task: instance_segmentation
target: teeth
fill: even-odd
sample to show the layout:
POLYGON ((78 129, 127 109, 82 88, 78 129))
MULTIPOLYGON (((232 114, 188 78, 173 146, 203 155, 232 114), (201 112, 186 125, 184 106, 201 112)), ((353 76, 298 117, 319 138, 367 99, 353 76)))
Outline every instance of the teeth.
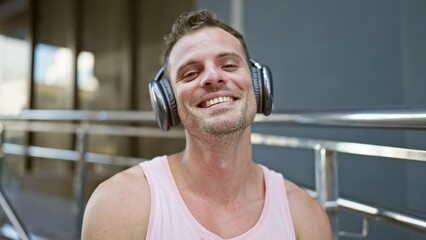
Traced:
POLYGON ((207 101, 206 102, 206 107, 209 107, 215 104, 224 102, 228 102, 232 101, 232 98, 230 97, 220 97, 212 99, 211 99, 207 101))

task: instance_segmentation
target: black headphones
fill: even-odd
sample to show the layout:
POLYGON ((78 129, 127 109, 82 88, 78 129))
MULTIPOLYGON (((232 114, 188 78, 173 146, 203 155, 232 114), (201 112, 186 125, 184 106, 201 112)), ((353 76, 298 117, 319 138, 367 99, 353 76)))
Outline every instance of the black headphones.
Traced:
MULTIPOLYGON (((167 132, 171 127, 176 126, 180 123, 176 102, 170 83, 168 79, 161 79, 166 69, 163 66, 156 74, 153 80, 149 84, 149 90, 151 98, 151 102, 156 118, 158 124, 161 129, 167 132)), ((268 66, 263 65, 250 58, 253 86, 257 104, 257 113, 263 113, 266 117, 271 113, 273 106, 273 85, 271 72, 268 66)))

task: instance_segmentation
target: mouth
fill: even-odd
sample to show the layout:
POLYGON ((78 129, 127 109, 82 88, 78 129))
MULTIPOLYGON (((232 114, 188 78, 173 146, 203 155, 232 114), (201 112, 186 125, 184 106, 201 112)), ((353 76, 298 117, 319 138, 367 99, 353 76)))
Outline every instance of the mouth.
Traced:
POLYGON ((231 102, 235 100, 233 97, 225 96, 220 96, 222 97, 218 97, 210 99, 199 104, 199 107, 204 108, 208 108, 215 105, 222 103, 229 102, 231 102))

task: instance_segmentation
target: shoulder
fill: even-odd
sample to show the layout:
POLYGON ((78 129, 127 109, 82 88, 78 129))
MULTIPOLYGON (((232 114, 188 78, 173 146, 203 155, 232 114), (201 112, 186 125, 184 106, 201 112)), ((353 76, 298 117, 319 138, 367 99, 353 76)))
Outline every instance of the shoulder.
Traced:
POLYGON ((82 239, 144 239, 148 226, 150 210, 150 191, 148 182, 140 166, 137 165, 115 175, 98 186, 91 196, 86 207, 83 222, 82 235, 82 239))
POLYGON ((313 199, 307 192, 299 187, 295 184, 288 180, 284 180, 291 213, 297 239, 300 240, 310 239, 331 240, 332 236, 328 218, 325 212, 318 202, 313 199))

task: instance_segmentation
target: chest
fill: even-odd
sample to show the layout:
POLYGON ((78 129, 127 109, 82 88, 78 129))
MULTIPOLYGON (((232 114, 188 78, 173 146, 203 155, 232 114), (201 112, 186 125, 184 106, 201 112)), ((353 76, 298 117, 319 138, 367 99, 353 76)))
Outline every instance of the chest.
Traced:
POLYGON ((182 196, 187 207, 192 215, 198 223, 211 232, 225 239, 238 236, 248 231, 256 225, 262 214, 264 203, 264 199, 262 198, 250 201, 245 201, 225 206, 224 205, 215 203, 211 201, 187 194, 183 194, 182 196))

